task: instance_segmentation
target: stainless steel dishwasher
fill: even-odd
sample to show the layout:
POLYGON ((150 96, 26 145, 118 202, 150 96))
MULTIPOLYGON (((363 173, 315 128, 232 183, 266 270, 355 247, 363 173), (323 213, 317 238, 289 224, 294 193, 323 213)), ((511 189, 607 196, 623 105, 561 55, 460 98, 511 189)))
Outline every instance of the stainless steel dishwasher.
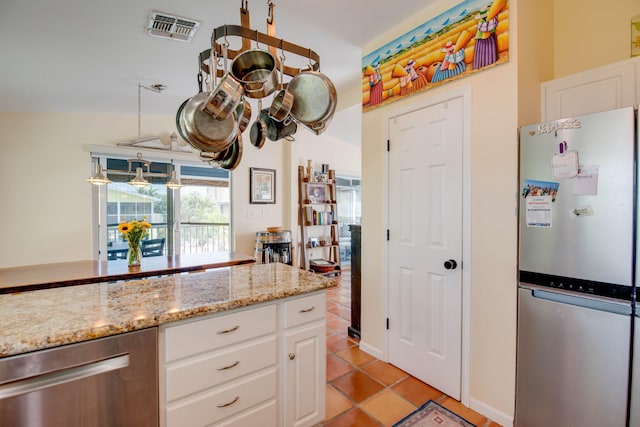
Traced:
POLYGON ((157 327, 143 330, 0 359, 0 425, 15 427, 58 427, 127 426, 158 426, 157 327))

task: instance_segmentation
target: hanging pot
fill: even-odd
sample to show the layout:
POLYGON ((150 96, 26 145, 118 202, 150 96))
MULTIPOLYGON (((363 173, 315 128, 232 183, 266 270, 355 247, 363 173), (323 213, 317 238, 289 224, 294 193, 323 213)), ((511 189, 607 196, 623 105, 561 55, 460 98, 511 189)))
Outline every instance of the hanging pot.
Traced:
POLYGON ((225 120, 219 120, 215 119, 203 111, 203 107, 211 94, 203 92, 196 95, 189 100, 182 111, 183 118, 182 122, 184 134, 188 137, 187 141, 197 149, 206 152, 219 152, 229 147, 235 139, 238 133, 237 118, 234 110, 225 120))
POLYGON ((273 55, 268 51, 256 49, 241 52, 233 61, 231 67, 230 73, 235 79, 241 83, 245 91, 245 95, 251 98, 262 98, 267 96, 274 92, 278 84, 278 77, 276 69, 276 61, 273 55))
POLYGON ((284 54, 280 58, 280 86, 281 90, 274 95, 269 111, 269 115, 275 120, 279 122, 288 122, 291 120, 289 114, 294 102, 293 94, 288 91, 284 86, 284 61, 285 59, 284 54))
POLYGON ((291 120, 289 115, 294 103, 294 95, 286 89, 282 89, 274 95, 274 97, 270 107, 269 112, 270 117, 279 122, 288 122, 291 120))
POLYGON ((294 140, 293 135, 297 130, 297 124, 291 120, 288 123, 276 121, 270 117, 268 109, 263 109, 260 114, 260 117, 266 128, 266 137, 270 140, 275 142, 285 138, 290 141, 294 140))
POLYGON ((207 101, 203 107, 204 111, 212 117, 218 120, 224 120, 242 103, 242 96, 244 91, 242 85, 228 74, 225 74, 218 85, 212 92, 207 101))
POLYGON ((252 109, 250 103, 246 99, 242 99, 244 100, 238 105, 236 109, 236 113, 238 120, 238 124, 239 132, 241 133, 245 131, 251 119, 252 109))
POLYGON ((294 102, 290 114, 297 122, 318 135, 325 131, 334 114, 337 102, 337 93, 335 87, 328 77, 319 72, 313 71, 304 71, 295 75, 289 83, 287 88, 294 96, 294 102))
POLYGON ((234 170, 240 163, 242 158, 242 137, 239 133, 232 145, 228 148, 225 154, 222 158, 217 161, 220 167, 224 169, 230 170, 234 170))
POLYGON ((176 128, 180 137, 186 142, 188 142, 188 139, 183 129, 182 125, 182 121, 181 119, 184 108, 188 102, 190 98, 189 98, 182 103, 178 109, 176 115, 176 128))

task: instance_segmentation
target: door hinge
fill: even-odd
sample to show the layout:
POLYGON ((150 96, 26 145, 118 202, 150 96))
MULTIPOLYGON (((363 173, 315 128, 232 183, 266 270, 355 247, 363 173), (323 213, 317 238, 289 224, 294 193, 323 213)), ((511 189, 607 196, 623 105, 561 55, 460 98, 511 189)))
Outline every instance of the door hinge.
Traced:
POLYGON ((386 318, 386 329, 389 330, 389 318, 386 318))
POLYGON ((390 152, 390 141, 388 138, 387 143, 387 151, 390 152))
POLYGON ((387 241, 390 241, 390 231, 388 228, 387 231, 386 235, 387 241))

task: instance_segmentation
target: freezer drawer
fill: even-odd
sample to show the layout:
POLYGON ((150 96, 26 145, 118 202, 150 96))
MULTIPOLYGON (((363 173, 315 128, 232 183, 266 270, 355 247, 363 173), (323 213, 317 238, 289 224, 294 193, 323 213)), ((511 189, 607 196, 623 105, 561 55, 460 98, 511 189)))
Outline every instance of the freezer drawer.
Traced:
POLYGON ((625 303, 572 296, 568 293, 546 291, 520 287, 519 292, 516 395, 516 427, 564 427, 568 426, 595 427, 625 427, 626 419, 631 321, 631 306, 625 303))
MULTIPOLYGON (((640 328, 640 319, 637 313, 634 322, 635 322, 634 333, 634 347, 632 367, 631 405, 630 412, 630 420, 629 427, 640 427, 640 328)), ((636 307, 636 314, 638 309, 640 307, 636 307)))

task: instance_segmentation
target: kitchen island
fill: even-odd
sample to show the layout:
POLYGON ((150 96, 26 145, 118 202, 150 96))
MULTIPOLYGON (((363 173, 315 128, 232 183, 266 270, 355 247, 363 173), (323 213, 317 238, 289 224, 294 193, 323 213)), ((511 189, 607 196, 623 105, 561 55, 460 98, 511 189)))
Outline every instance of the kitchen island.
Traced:
POLYGON ((158 330, 157 364, 159 383, 159 418, 161 426, 184 425, 203 422, 243 423, 259 420, 265 425, 313 425, 324 418, 325 363, 326 353, 326 289, 337 285, 336 280, 320 276, 279 263, 242 265, 142 279, 84 284, 0 295, 0 362, 21 354, 37 354, 46 349, 70 348, 73 343, 97 342, 104 338, 125 336, 143 330, 158 330))
POLYGON ((187 272, 252 263, 256 262, 254 258, 240 253, 232 252, 217 252, 215 253, 146 257, 140 266, 132 267, 127 266, 126 260, 102 261, 92 260, 21 266, 22 267, 0 268, 0 294, 75 285, 141 278, 160 275, 187 272))

